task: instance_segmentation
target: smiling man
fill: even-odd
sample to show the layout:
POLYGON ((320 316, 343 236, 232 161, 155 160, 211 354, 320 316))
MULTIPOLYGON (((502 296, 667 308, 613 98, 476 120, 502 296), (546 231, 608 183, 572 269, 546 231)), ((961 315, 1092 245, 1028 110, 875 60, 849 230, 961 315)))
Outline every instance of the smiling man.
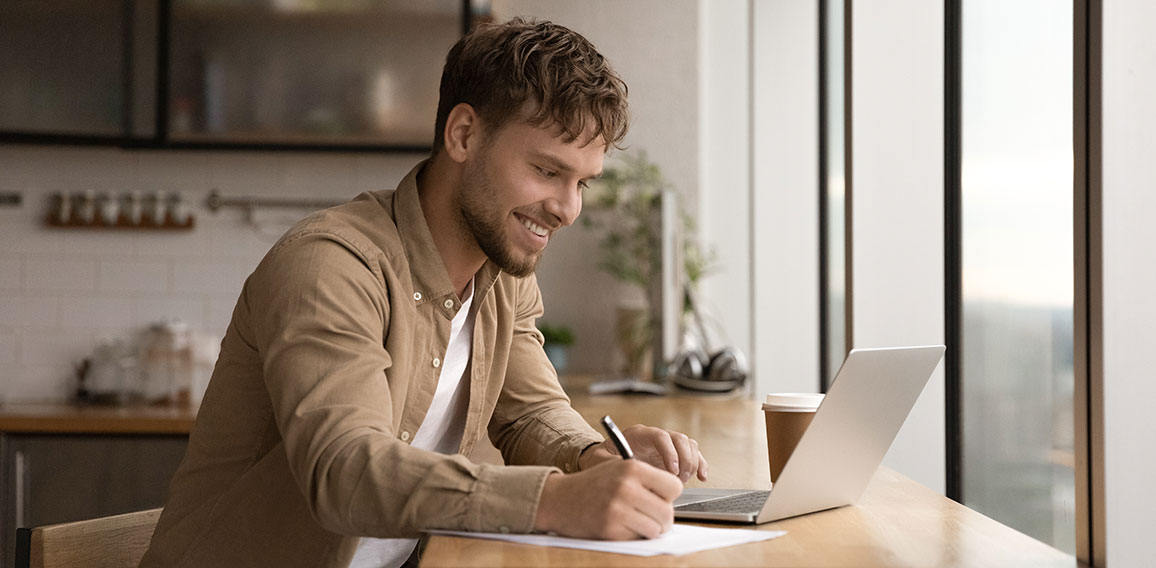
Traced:
POLYGON ((272 248, 243 286, 183 461, 142 566, 397 566, 416 559, 417 536, 425 529, 554 533, 591 538, 627 539, 657 537, 674 522, 671 503, 691 476, 706 477, 706 464, 694 441, 679 433, 638 425, 624 431, 639 459, 623 460, 571 407, 544 352, 535 321, 544 311, 533 271, 552 237, 579 217, 583 187, 601 174, 605 153, 620 142, 627 128, 626 86, 585 38, 558 25, 515 20, 474 30, 451 49, 443 72, 433 156, 416 166, 393 191, 372 192, 299 222, 272 248), (506 465, 475 464, 466 458, 484 435, 501 451, 506 465))

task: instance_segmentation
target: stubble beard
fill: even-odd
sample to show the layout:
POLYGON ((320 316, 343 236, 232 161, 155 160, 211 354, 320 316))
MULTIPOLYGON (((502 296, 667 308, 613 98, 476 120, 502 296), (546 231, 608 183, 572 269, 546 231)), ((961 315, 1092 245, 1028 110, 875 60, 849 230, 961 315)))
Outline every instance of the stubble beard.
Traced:
POLYGON ((474 162, 466 167, 463 189, 458 193, 457 206, 468 229, 485 255, 503 271, 519 278, 528 276, 534 272, 541 257, 541 251, 528 255, 521 255, 516 252, 506 233, 506 214, 496 205, 498 201, 495 189, 480 163, 474 162))

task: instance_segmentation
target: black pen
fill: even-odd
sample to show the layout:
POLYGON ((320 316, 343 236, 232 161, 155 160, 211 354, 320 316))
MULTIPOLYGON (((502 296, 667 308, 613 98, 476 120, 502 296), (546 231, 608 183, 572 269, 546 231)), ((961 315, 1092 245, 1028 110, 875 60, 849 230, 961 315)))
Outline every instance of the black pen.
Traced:
POLYGON ((601 423, 623 459, 633 459, 633 452, 625 438, 621 432, 610 417, 607 415, 601 419, 601 423))

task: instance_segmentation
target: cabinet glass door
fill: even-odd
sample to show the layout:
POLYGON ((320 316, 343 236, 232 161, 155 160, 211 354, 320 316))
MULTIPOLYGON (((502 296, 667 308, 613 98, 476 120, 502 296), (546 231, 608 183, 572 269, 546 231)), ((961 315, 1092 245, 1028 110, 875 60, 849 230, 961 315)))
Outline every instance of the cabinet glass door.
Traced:
POLYGON ((131 16, 131 4, 118 0, 0 0, 0 131, 23 134, 98 137, 120 137, 127 129, 125 75, 127 22, 131 16))
POLYGON ((261 3, 230 0, 174 0, 172 9, 169 65, 168 138, 174 144, 244 145, 365 146, 428 148, 432 142, 440 76, 446 53, 463 32, 463 1, 351 0, 324 2, 313 0, 275 0, 261 3))

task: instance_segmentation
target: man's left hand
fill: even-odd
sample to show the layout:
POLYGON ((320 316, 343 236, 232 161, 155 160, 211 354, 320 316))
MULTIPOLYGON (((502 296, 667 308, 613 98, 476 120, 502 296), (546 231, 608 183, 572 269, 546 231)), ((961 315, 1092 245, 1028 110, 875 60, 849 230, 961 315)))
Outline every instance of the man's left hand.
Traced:
MULTIPOLYGON (((706 481, 708 473, 708 463, 699 450, 698 442, 682 433, 636 424, 623 430, 623 434, 634 453, 635 458, 676 475, 685 485, 694 475, 701 481, 706 481)), ((579 460, 581 469, 585 470, 609 459, 622 459, 610 440, 606 440, 585 450, 579 460)))

